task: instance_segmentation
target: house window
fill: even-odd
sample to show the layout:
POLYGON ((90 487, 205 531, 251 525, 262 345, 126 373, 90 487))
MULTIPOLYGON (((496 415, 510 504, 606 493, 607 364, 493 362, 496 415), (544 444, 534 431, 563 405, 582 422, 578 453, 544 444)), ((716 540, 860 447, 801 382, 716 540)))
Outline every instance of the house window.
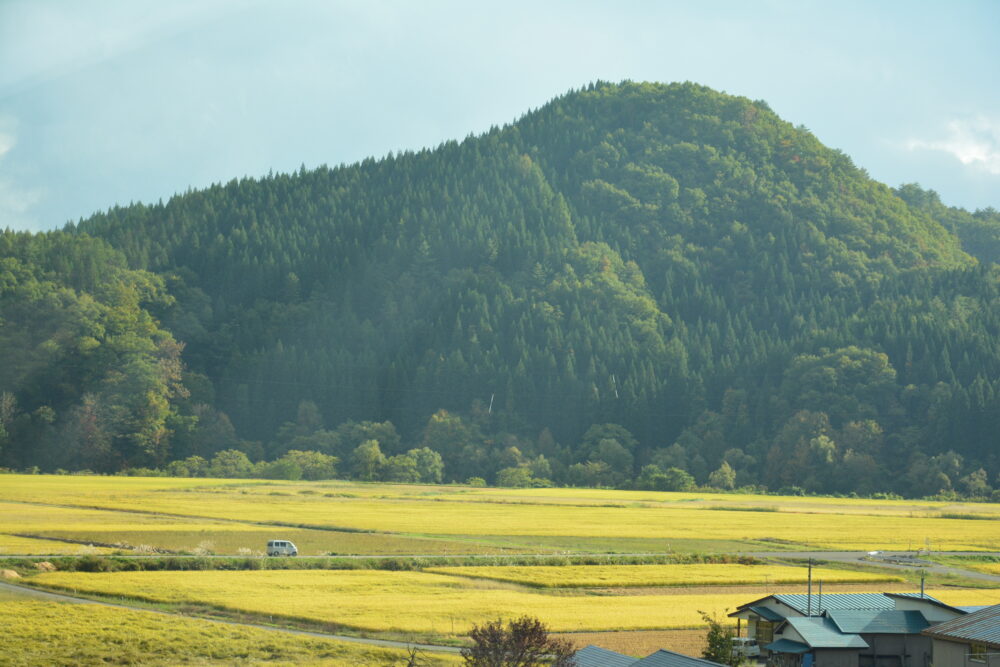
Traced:
POLYGON ((969 660, 977 662, 986 662, 987 658, 987 645, 980 643, 974 643, 969 646, 969 660))
POLYGON ((771 643, 773 641, 774 625, 771 621, 759 620, 756 624, 756 635, 755 637, 759 645, 763 646, 763 645, 771 643))

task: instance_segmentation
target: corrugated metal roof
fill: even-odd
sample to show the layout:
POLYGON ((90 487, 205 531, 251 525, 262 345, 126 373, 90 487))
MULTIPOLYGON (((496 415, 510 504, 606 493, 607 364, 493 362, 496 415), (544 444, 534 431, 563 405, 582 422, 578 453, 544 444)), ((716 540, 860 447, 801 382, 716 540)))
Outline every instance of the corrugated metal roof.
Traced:
POLYGON ((718 663, 703 659, 688 656, 663 649, 661 649, 638 661, 632 664, 632 667, 723 667, 718 663))
POLYGON ((955 641, 974 642, 987 644, 994 648, 1000 648, 1000 605, 994 605, 971 613, 933 626, 923 631, 924 635, 955 641))
MULTIPOLYGON (((893 599, 881 594, 863 593, 829 593, 821 596, 814 594, 811 601, 811 610, 814 615, 819 614, 826 610, 843 609, 857 609, 890 610, 896 609, 893 599)), ((804 594, 776 594, 773 598, 797 610, 802 614, 806 614, 809 607, 809 596, 804 594)))
POLYGON ((914 610, 907 611, 843 610, 832 610, 827 613, 828 617, 841 632, 857 634, 918 634, 930 625, 922 613, 914 610))
POLYGON ((779 653, 786 653, 799 654, 807 652, 811 649, 808 645, 795 641, 787 639, 781 639, 763 647, 769 651, 779 653))
POLYGON ((752 606, 748 608, 748 610, 760 616, 766 620, 774 622, 784 620, 785 617, 779 613, 766 607, 760 606, 752 606))
POLYGON ((843 634, 831 620, 825 617, 791 617, 785 620, 802 638, 811 648, 868 648, 868 644, 857 634, 843 634))
POLYGON ((574 655, 574 664, 578 667, 628 667, 637 662, 637 658, 619 653, 593 645, 590 645, 577 651, 574 655))

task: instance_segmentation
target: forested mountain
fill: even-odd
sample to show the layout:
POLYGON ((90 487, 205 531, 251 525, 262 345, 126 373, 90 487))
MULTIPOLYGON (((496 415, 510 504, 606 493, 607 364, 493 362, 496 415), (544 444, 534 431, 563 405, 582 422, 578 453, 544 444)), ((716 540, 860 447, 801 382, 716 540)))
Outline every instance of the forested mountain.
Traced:
POLYGON ((172 197, 167 203, 118 207, 49 235, 6 233, 0 238, 0 392, 0 464, 16 468, 72 466, 108 471, 239 449, 254 459, 275 459, 288 450, 319 450, 373 476, 377 466, 355 451, 373 441, 399 464, 413 448, 429 447, 444 457, 444 478, 526 483, 541 477, 564 483, 677 488, 694 480, 724 487, 753 484, 818 492, 989 493, 1000 472, 1000 316, 996 261, 1000 260, 1000 213, 947 208, 934 193, 909 184, 893 192, 809 133, 780 120, 763 102, 728 96, 694 84, 600 84, 563 96, 507 126, 435 148, 351 165, 237 181, 172 197))

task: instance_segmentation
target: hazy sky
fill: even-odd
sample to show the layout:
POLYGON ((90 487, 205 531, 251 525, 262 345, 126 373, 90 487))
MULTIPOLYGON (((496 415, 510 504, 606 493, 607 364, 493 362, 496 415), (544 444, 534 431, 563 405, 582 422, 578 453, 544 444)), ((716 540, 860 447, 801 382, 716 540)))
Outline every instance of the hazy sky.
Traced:
POLYGON ((67 0, 0 0, 0 228, 49 229, 117 204, 165 199, 178 192, 241 176, 350 162, 402 149, 419 149, 508 122, 554 97, 595 80, 696 81, 727 92, 765 100, 785 120, 808 127, 826 144, 843 150, 875 178, 891 185, 915 181, 939 191, 945 203, 973 209, 1000 204, 1000 4, 997 0, 813 2, 802 0, 544 2, 399 0, 234 2, 226 0, 67 0))

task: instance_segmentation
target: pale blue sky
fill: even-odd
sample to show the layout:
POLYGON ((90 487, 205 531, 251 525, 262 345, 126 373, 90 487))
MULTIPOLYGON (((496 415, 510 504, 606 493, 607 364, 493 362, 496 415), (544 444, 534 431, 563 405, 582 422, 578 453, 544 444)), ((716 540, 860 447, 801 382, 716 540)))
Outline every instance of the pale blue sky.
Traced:
POLYGON ((392 151, 426 147, 506 123, 554 97, 595 80, 693 81, 766 102, 787 121, 808 126, 825 144, 843 150, 874 177, 891 185, 916 181, 939 192, 946 203, 975 209, 1000 203, 1000 1, 732 1, 484 2, 440 0, 311 2, 303 1, 0 0, 0 228, 49 229, 117 204, 158 199, 236 177, 351 162, 392 151))

